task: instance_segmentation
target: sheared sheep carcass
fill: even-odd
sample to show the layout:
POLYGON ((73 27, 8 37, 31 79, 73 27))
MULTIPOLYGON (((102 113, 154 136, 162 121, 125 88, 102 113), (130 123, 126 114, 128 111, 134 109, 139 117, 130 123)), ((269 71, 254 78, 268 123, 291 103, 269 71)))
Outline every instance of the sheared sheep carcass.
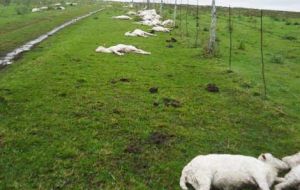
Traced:
POLYGON ((103 53, 114 53, 121 56, 121 55, 125 55, 123 54, 131 52, 139 54, 149 55, 152 53, 148 52, 147 52, 141 49, 139 49, 134 46, 130 45, 118 44, 119 45, 108 47, 110 48, 106 48, 102 46, 99 46, 96 50, 96 52, 103 53))
POLYGON ((173 24, 175 24, 173 20, 169 19, 164 21, 160 24, 165 27, 167 26, 171 27, 175 25, 173 24))
POLYGON ((300 165, 300 152, 299 152, 295 154, 290 156, 287 156, 283 158, 281 159, 288 164, 291 168, 294 167, 298 165, 300 165))
POLYGON ((113 18, 115 19, 126 20, 132 20, 132 18, 126 15, 122 15, 118 16, 114 16, 113 18))
POLYGON ((152 36, 156 36, 156 35, 149 33, 139 29, 135 29, 133 32, 129 32, 131 31, 125 33, 125 36, 138 37, 145 37, 152 36))
POLYGON ((276 181, 280 181, 280 183, 275 186, 275 190, 290 189, 292 188, 300 190, 300 165, 293 167, 290 172, 285 175, 284 178, 279 178, 281 179, 276 181))
POLYGON ((170 32, 170 29, 162 27, 163 26, 155 26, 150 30, 157 32, 170 32))
POLYGON ((160 20, 161 16, 158 14, 157 14, 155 9, 151 9, 153 10, 146 10, 140 11, 138 12, 138 16, 140 16, 142 20, 160 20))
POLYGON ((133 11, 129 11, 125 14, 132 16, 138 15, 137 14, 137 13, 133 11))
POLYGON ((157 20, 144 20, 137 23, 140 24, 147 26, 151 26, 151 27, 160 25, 161 23, 161 21, 157 20))
POLYGON ((33 8, 32 11, 32 13, 39 12, 42 10, 39 8, 33 8))
POLYGON ((218 154, 202 155, 198 156, 191 161, 188 165, 184 167, 180 180, 180 185, 183 190, 188 190, 187 184, 191 185, 196 190, 209 190, 213 187, 226 190, 242 188, 244 186, 257 186, 261 190, 269 190, 276 178, 279 171, 284 170, 288 168, 287 164, 268 153, 260 155, 258 159, 253 157, 238 155, 218 154))
POLYGON ((291 171, 284 176, 284 178, 277 178, 277 182, 281 182, 275 186, 275 190, 279 190, 286 189, 294 188, 300 190, 300 151, 299 153, 289 156, 283 158, 281 159, 291 167, 291 171))

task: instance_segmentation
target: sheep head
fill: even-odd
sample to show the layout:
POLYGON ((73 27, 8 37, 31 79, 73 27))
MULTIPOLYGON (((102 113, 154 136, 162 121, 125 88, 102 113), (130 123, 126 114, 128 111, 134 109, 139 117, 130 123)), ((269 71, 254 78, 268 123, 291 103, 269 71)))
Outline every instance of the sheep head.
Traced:
POLYGON ((102 46, 99 46, 96 50, 96 52, 107 53, 111 53, 111 51, 110 51, 106 48, 102 46))
POLYGON ((289 170, 289 166, 284 162, 279 159, 275 158, 272 154, 268 153, 263 153, 265 154, 261 154, 258 158, 258 159, 267 164, 273 167, 279 171, 289 170))

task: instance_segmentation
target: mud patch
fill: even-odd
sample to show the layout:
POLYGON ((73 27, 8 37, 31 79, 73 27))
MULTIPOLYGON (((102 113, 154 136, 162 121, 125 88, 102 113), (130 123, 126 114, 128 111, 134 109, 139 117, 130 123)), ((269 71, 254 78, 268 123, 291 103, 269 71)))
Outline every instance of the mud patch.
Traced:
POLYGON ((231 74, 229 73, 234 73, 234 71, 229 69, 225 71, 227 72, 225 73, 231 74))
POLYGON ((109 82, 111 82, 111 84, 115 84, 119 82, 127 83, 131 82, 131 80, 127 78, 121 78, 119 79, 113 79, 109 82))
POLYGON ((74 62, 80 62, 83 61, 79 58, 72 58, 71 61, 74 62))
POLYGON ((158 93, 158 88, 156 87, 151 87, 149 90, 150 93, 155 94, 153 93, 158 93))
POLYGON ((112 113, 113 111, 113 113, 118 115, 122 114, 122 110, 121 110, 117 108, 113 109, 112 113))
POLYGON ((84 79, 79 79, 78 78, 77 83, 85 83, 88 82, 84 79))
POLYGON ((165 106, 169 107, 172 106, 170 107, 178 108, 182 106, 181 102, 177 100, 169 98, 163 98, 163 102, 165 106))
POLYGON ((159 102, 157 101, 156 100, 153 104, 153 106, 158 107, 159 106, 159 102))
POLYGON ((76 83, 75 87, 78 88, 82 87, 84 83, 88 82, 84 79, 78 79, 76 82, 76 83))
POLYGON ((166 144, 170 139, 174 137, 174 135, 170 135, 165 133, 159 132, 154 132, 150 134, 148 138, 148 140, 151 144, 160 145, 166 144))
POLYGON ((67 96, 67 93, 62 92, 64 93, 59 93, 58 95, 59 97, 63 97, 63 98, 67 96))
POLYGON ((172 37, 171 38, 166 40, 166 42, 171 43, 176 43, 177 41, 178 40, 172 37))
POLYGON ((124 152, 127 153, 133 154, 137 154, 142 152, 142 148, 136 144, 132 144, 134 143, 130 144, 125 148, 124 152))
POLYGON ((206 89, 208 92, 218 93, 219 91, 219 89, 215 84, 211 83, 209 84, 207 84, 206 89))
POLYGON ((150 30, 150 32, 148 33, 155 34, 155 31, 154 30, 150 30))
POLYGON ((249 89, 251 88, 251 85, 249 83, 245 82, 240 85, 242 88, 249 89))

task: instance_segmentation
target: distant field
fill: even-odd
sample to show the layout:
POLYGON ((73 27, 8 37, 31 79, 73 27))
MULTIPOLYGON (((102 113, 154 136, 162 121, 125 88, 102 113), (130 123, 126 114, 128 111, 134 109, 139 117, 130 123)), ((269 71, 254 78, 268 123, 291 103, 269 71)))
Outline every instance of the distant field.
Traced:
MULTIPOLYGON (((1 56, 26 42, 31 40, 35 38, 40 35, 45 33, 57 26, 75 17, 80 16, 98 8, 99 8, 100 4, 85 3, 78 6, 66 6, 66 10, 50 10, 42 12, 33 13, 29 12, 19 15, 16 10, 18 6, 16 5, 12 5, 5 7, 0 5, 0 56, 1 56)), ((30 10, 32 8, 27 8, 30 10)))
MULTIPOLYGON (((180 172, 185 164, 198 154, 219 153, 230 153, 256 156, 263 152, 270 152, 279 157, 300 151, 300 73, 300 35, 300 14, 268 12, 265 18, 265 55, 268 90, 268 99, 264 100, 262 96, 259 43, 260 37, 258 11, 233 9, 233 32, 234 44, 232 68, 234 73, 227 73, 228 55, 228 30, 226 9, 218 9, 218 28, 219 56, 215 58, 204 58, 202 51, 207 42, 210 12, 208 8, 200 8, 200 47, 194 48, 195 26, 195 9, 190 10, 188 21, 189 36, 186 38, 185 7, 181 9, 181 25, 179 14, 177 22, 179 27, 170 34, 161 34, 147 39, 125 37, 123 33, 138 27, 145 30, 150 28, 136 25, 131 21, 116 21, 110 17, 122 14, 129 10, 116 5, 63 30, 39 45, 13 64, 6 67, 0 71, 0 189, 171 189, 179 189, 180 172), (111 46, 119 43, 131 44, 153 53, 149 56, 129 54, 123 57, 107 54, 98 54, 94 52, 97 46, 102 45, 111 46), (220 89, 219 93, 208 93, 205 88, 208 83, 215 83, 220 89), (169 37, 175 37, 178 41, 173 48, 166 48, 169 37), (152 94, 148 90, 152 87, 158 87, 158 94, 152 94)), ((7 33, 6 39, 0 34, 1 43, 6 40, 7 46, 12 47, 23 40, 13 38, 21 37, 17 31, 13 34, 7 33)), ((63 14, 47 12, 38 16, 29 14, 36 19, 47 18, 46 14, 63 14)), ((164 16, 172 19, 172 11, 165 7, 164 16)), ((75 8, 69 14, 84 13, 75 8)), ((9 28, 6 22, 6 30, 13 27, 13 16, 9 28)), ((30 27, 29 31, 41 31, 30 27)), ((24 19, 24 24, 32 21, 24 19)), ((41 27, 45 31, 51 28, 41 27)), ((34 36, 31 32, 28 39, 34 36)))

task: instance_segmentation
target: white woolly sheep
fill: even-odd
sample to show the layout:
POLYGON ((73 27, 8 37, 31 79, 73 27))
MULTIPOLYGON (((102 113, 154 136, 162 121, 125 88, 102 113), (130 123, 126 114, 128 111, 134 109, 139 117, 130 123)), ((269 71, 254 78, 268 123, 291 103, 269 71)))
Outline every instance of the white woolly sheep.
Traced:
POLYGON ((154 31, 159 32, 170 32, 170 29, 159 26, 155 26, 150 30, 154 31))
POLYGON ((160 25, 161 23, 161 21, 159 20, 144 20, 136 23, 141 24, 147 26, 151 26, 151 27, 160 25))
POLYGON ((237 189, 246 186, 253 186, 257 187, 261 190, 269 190, 271 186, 274 182, 276 178, 279 171, 283 170, 288 168, 287 164, 268 153, 267 154, 263 154, 257 159, 253 157, 238 155, 218 154, 202 155, 198 156, 191 161, 188 165, 184 167, 180 180, 180 185, 183 190, 188 190, 187 184, 191 185, 195 190, 210 190, 212 186, 213 188, 228 190, 233 189, 237 189))
POLYGON ((138 12, 138 16, 140 16, 142 20, 151 20, 149 21, 156 20, 160 20, 161 16, 157 14, 155 9, 151 9, 153 10, 146 10, 140 11, 138 12))
POLYGON ((132 18, 126 15, 122 15, 113 17, 115 19, 128 20, 132 20, 132 18))
POLYGON ((33 8, 32 11, 32 13, 39 12, 42 10, 39 8, 33 8))
POLYGON ((277 178, 277 182, 281 182, 279 184, 275 186, 275 190, 279 190, 293 188, 298 188, 298 190, 300 190, 300 151, 299 153, 289 156, 282 158, 282 160, 286 163, 292 168, 290 172, 285 175, 284 178, 277 178))
POLYGON ((133 32, 129 32, 131 31, 125 33, 125 36, 138 37, 145 37, 152 36, 156 36, 156 35, 149 33, 139 29, 135 29, 133 32))
POLYGON ((175 24, 173 20, 169 19, 167 20, 166 20, 162 22, 162 26, 174 26, 174 24, 175 24))
POLYGON ((40 10, 48 10, 48 7, 46 6, 42 6, 44 7, 40 7, 40 10))
POLYGON ((281 182, 275 186, 275 190, 279 190, 286 189, 295 188, 299 190, 300 190, 300 165, 293 167, 290 172, 285 175, 284 178, 276 178, 278 179, 276 180, 281 182), (281 180, 278 180, 279 179, 281 180))
POLYGON ((99 46, 96 50, 96 52, 103 53, 114 53, 121 56, 122 55, 124 55, 124 53, 134 52, 135 53, 147 55, 152 54, 149 52, 147 52, 143 50, 139 49, 134 46, 130 45, 118 44, 119 45, 108 47, 110 48, 106 48, 102 46, 99 46))
POLYGON ((299 152, 295 154, 290 156, 287 156, 283 158, 281 159, 286 163, 292 168, 298 165, 300 165, 300 152, 299 152))
POLYGON ((137 15, 137 13, 133 11, 129 11, 125 14, 133 16, 136 15, 137 15))

